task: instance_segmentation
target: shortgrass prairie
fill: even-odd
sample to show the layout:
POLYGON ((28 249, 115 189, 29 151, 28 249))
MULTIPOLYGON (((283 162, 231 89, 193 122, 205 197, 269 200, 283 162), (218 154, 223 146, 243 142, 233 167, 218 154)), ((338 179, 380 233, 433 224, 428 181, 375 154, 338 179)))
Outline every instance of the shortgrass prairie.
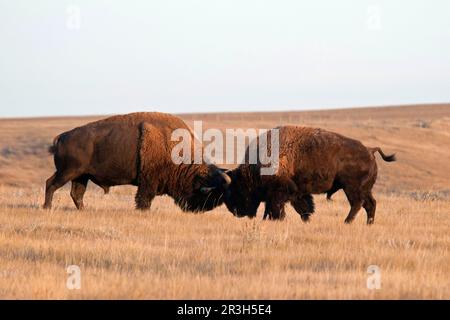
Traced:
POLYGON ((450 299, 450 247, 449 222, 450 202, 441 200, 417 200, 396 196, 378 196, 378 209, 375 226, 365 226, 365 213, 361 211, 353 225, 344 225, 343 221, 348 210, 348 205, 343 195, 338 193, 333 202, 327 202, 324 196, 317 197, 317 211, 310 223, 304 224, 292 208, 288 206, 287 219, 281 222, 261 221, 261 215, 254 219, 235 218, 223 207, 204 214, 182 213, 168 197, 157 198, 149 212, 140 212, 133 209, 133 188, 113 189, 112 194, 104 195, 95 186, 88 190, 86 201, 88 208, 81 212, 75 210, 67 190, 62 190, 55 196, 55 208, 50 211, 40 210, 43 189, 22 190, 1 187, 0 194, 0 298, 61 299, 254 299, 450 299), (68 265, 78 265, 81 271, 81 289, 69 290, 66 284, 69 277, 67 270, 68 265), (380 289, 369 289, 366 284, 371 275, 367 269, 374 264, 380 269, 380 289))
POLYGON ((101 117, 80 117, 25 119, 0 119, 0 298, 29 299, 235 299, 407 299, 450 299, 450 104, 300 112, 213 114, 181 115, 191 126, 193 120, 203 120, 204 128, 269 128, 284 124, 321 127, 358 139, 368 146, 379 146, 387 153, 396 153, 399 161, 387 164, 378 158, 379 176, 374 192, 378 205, 375 224, 369 227, 365 225, 365 212, 361 211, 353 225, 343 225, 349 208, 343 192, 336 193, 332 202, 327 202, 324 195, 315 197, 317 210, 310 223, 304 224, 289 205, 286 220, 281 222, 262 221, 261 213, 253 220, 235 218, 222 206, 204 214, 183 213, 169 197, 157 197, 148 213, 134 210, 134 187, 113 187, 110 195, 103 195, 100 189, 90 184, 85 199, 86 211, 76 211, 69 194, 69 185, 55 193, 54 210, 42 210, 45 180, 54 172, 53 160, 46 150, 57 134, 101 117), (81 289, 70 290, 66 282, 72 279, 66 268, 72 265, 79 266, 81 274, 81 289), (367 280, 380 279, 380 289, 368 289, 367 280), (379 274, 367 273, 371 266, 377 266, 379 274))

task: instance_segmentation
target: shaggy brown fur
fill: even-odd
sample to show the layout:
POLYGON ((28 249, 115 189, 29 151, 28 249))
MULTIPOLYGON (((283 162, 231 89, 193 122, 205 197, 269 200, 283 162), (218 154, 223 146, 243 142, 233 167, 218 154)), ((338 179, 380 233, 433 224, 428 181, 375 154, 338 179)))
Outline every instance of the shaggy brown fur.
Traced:
POLYGON ((171 149, 179 142, 171 141, 171 135, 174 130, 181 128, 189 130, 193 142, 194 137, 189 127, 180 119, 172 115, 161 113, 134 113, 126 115, 115 116, 88 124, 64 133, 55 138, 53 146, 49 149, 54 153, 56 173, 46 181, 45 209, 51 207, 53 193, 67 182, 72 181, 71 196, 78 210, 83 208, 83 197, 89 179, 102 187, 106 193, 110 186, 131 184, 137 186, 136 205, 137 209, 147 209, 156 195, 168 194, 173 197, 183 210, 196 211, 210 210, 223 202, 222 196, 229 180, 222 171, 213 165, 202 164, 176 165, 171 160, 171 149))
POLYGON ((336 191, 343 189, 351 205, 351 209, 345 221, 347 223, 351 222, 362 206, 367 211, 367 224, 374 223, 376 204, 371 191, 377 177, 377 168, 374 153, 379 152, 384 161, 395 161, 395 155, 386 156, 379 148, 367 148, 361 142, 343 136, 339 134, 315 128, 285 126, 279 128, 279 140, 280 144, 278 172, 274 175, 260 175, 261 164, 249 164, 248 161, 229 173, 232 179, 232 183, 226 194, 226 204, 229 210, 238 216, 255 216, 260 202, 265 201, 265 209, 264 218, 281 219, 285 216, 284 206, 286 202, 290 201, 294 208, 301 216, 303 221, 308 221, 309 217, 314 211, 314 204, 311 194, 327 193, 328 199, 336 191))

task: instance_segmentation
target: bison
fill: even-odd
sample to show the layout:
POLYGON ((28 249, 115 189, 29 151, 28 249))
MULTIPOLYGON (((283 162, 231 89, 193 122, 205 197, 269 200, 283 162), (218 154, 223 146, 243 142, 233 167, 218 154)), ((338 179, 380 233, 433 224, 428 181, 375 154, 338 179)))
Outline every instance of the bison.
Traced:
POLYGON ((157 195, 168 194, 184 211, 203 211, 210 210, 222 203, 224 191, 231 182, 229 177, 220 169, 214 165, 205 163, 195 164, 191 161, 187 163, 176 164, 172 161, 171 154, 172 149, 177 142, 171 140, 171 133, 177 129, 187 129, 193 142, 194 137, 192 131, 181 119, 168 114, 153 112, 143 112, 114 116, 88 124, 63 133, 56 137, 49 151, 53 154, 56 171, 46 182, 45 199, 44 208, 51 208, 53 195, 56 190, 70 181, 72 181, 71 196, 78 210, 83 208, 83 197, 89 180, 103 188, 106 194, 111 186, 124 185, 133 185, 138 187, 135 199, 137 209, 149 209, 153 198, 157 195))
MULTIPOLYGON (((372 194, 372 189, 377 177, 377 166, 374 154, 378 152, 384 160, 388 162, 395 161, 395 155, 385 155, 380 148, 370 148, 365 146, 360 142, 332 132, 317 128, 290 126, 277 127, 279 138, 279 160, 277 173, 273 175, 262 175, 260 170, 263 166, 259 160, 253 164, 249 162, 249 146, 244 163, 228 173, 232 181, 230 186, 225 193, 225 203, 227 207, 234 215, 254 217, 261 202, 265 202, 264 219, 283 219, 285 215, 284 204, 289 201, 305 222, 309 220, 310 215, 314 212, 314 204, 312 194, 326 193, 328 200, 334 192, 343 189, 350 204, 351 208, 345 222, 350 224, 362 206, 367 211, 367 224, 372 224, 375 218, 376 202, 372 194)), ((269 153, 271 149, 270 137, 267 145, 269 153)), ((273 134, 273 129, 268 131, 268 138, 273 134)))

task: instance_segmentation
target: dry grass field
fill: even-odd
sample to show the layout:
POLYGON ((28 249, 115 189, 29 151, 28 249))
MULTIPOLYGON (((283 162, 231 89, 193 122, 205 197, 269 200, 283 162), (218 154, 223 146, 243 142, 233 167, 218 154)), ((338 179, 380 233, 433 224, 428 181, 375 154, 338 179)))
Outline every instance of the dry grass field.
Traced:
POLYGON ((349 208, 342 192, 338 192, 332 202, 327 202, 324 195, 316 196, 316 212, 310 223, 304 224, 292 208, 288 207, 286 220, 279 222, 262 221, 260 213, 255 220, 234 218, 224 206, 203 214, 182 213, 169 197, 156 198, 149 213, 134 211, 134 187, 114 187, 108 196, 91 184, 85 197, 86 211, 76 211, 69 195, 68 186, 55 193, 54 208, 49 211, 41 210, 44 182, 54 171, 52 158, 46 151, 54 136, 63 131, 100 117, 21 119, 0 119, 0 298, 7 299, 130 299, 317 299, 450 299, 450 105, 420 105, 415 106, 304 112, 181 115, 190 125, 193 120, 203 120, 206 128, 267 128, 282 124, 292 124, 323 127, 363 141, 367 146, 380 146, 386 153, 397 152, 398 162, 388 163, 379 160, 379 177, 374 193, 378 203, 375 225, 365 226, 365 212, 361 211, 352 226, 343 223, 349 208), (68 275, 66 269, 70 265, 79 265, 81 272, 81 289, 69 290, 66 285, 68 275), (370 265, 379 266, 382 287, 376 290, 367 289, 368 269, 370 265))

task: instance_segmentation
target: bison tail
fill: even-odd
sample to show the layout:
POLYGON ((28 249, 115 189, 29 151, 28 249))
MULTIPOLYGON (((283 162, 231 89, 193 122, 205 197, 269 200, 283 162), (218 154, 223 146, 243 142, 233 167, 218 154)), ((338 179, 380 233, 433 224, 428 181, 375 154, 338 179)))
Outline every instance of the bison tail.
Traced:
POLYGON ((58 136, 54 138, 52 145, 48 148, 48 152, 51 154, 55 154, 57 150, 57 144, 60 136, 58 134, 58 136))
POLYGON ((377 147, 375 148, 370 148, 370 150, 372 153, 373 154, 376 152, 378 152, 381 156, 383 160, 387 162, 391 162, 396 161, 396 157, 395 154, 388 155, 384 154, 381 148, 377 147))

